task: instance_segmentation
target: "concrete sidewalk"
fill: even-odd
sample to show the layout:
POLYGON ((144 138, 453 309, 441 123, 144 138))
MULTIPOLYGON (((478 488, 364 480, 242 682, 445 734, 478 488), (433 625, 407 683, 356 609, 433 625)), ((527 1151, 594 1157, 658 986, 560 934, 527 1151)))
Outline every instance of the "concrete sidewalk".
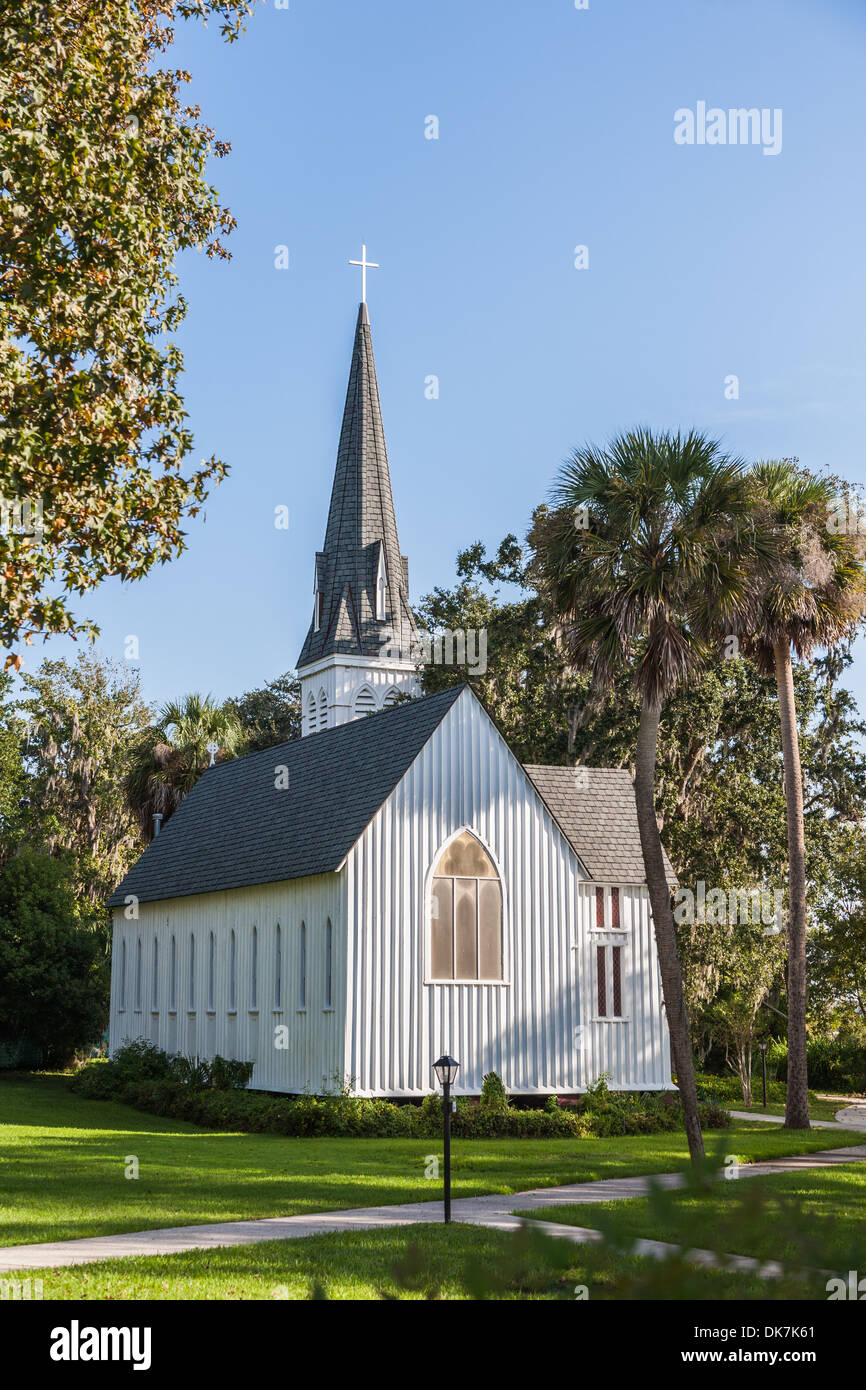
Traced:
MULTIPOLYGON (((344 1230, 360 1230, 442 1222, 441 1201, 344 1210, 311 1215, 177 1227, 65 1241, 0 1248, 0 1273, 46 1267, 57 1268, 113 1258, 164 1255, 191 1250, 252 1244, 268 1240, 296 1238, 344 1230)), ((686 1175, 680 1173, 601 1180, 508 1194, 455 1199, 451 1206, 454 1221, 506 1230, 517 1229, 522 1220, 512 1214, 516 1209, 525 1212, 560 1205, 601 1202, 645 1196, 652 1182, 670 1188, 682 1186, 686 1175)), ((740 1176, 753 1176, 866 1161, 866 1144, 740 1166, 740 1176)), ((555 1233, 577 1242, 600 1239, 599 1232, 557 1225, 555 1233)), ((649 1240, 643 1253, 668 1254, 674 1247, 649 1240)), ((763 1267, 756 1261, 745 1261, 740 1267, 760 1272, 763 1267)), ((692 1252, 700 1263, 712 1258, 712 1252, 692 1252)))
MULTIPOLYGON (((853 1130, 866 1133, 866 1102, 856 1102, 837 1111, 834 1121, 822 1120, 811 1120, 811 1128, 818 1129, 853 1130)), ((752 1110, 737 1110, 729 1109, 729 1113, 735 1118, 746 1120, 753 1120, 779 1124, 784 1123, 784 1116, 766 1114, 752 1110)))

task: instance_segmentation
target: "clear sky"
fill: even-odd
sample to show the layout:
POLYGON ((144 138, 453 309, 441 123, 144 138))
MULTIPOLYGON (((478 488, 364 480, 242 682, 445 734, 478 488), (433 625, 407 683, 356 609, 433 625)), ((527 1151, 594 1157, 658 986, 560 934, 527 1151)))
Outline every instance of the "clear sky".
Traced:
MULTIPOLYGON (((571 0, 298 0, 285 10, 259 4, 241 43, 223 46, 216 26, 181 25, 173 62, 193 71, 192 94, 233 154, 212 166, 212 179, 238 220, 229 263, 185 255, 179 269, 191 309, 182 333, 186 395, 198 456, 220 455, 233 470, 189 528, 187 553, 136 586, 107 585, 78 606, 103 627, 102 651, 122 660, 126 635, 138 635, 143 692, 156 702, 196 689, 223 697, 255 687, 294 665, 310 618, 314 553, 322 542, 361 281, 347 263, 365 243, 382 269, 370 272, 368 296, 402 549, 409 555, 412 598, 453 581, 455 553, 478 538, 493 546, 509 531, 522 532, 572 447, 636 425, 706 428, 745 458, 790 456, 866 483, 864 253, 866 242, 866 0, 592 0, 580 11, 571 0), (765 155, 762 145, 676 144, 674 112, 699 104, 781 110, 781 150, 765 155), (289 531, 274 528, 274 507, 290 508, 289 531), (275 269, 275 247, 289 247, 289 269, 275 269), (588 269, 574 268, 576 246, 588 247, 588 269), (439 377, 439 399, 424 397, 428 376, 439 377), (739 399, 724 396, 728 376, 739 378, 739 399), (430 115, 439 118, 439 139, 424 138, 430 115)), ((64 638, 27 652, 29 666, 72 649, 64 638)), ((861 642, 852 685, 866 709, 866 650, 861 642)))

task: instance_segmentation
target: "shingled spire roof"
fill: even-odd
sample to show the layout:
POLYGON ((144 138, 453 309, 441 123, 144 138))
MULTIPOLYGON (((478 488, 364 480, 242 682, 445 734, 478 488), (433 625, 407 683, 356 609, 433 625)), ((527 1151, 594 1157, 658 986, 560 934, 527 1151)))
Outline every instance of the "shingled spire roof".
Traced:
POLYGON ((417 633, 408 603, 408 563, 400 553, 367 306, 360 304, 324 547, 316 556, 315 574, 320 604, 319 630, 312 622, 297 663, 299 669, 333 653, 370 657, 409 654, 417 633), (376 593, 381 559, 387 582, 384 622, 376 618, 376 593))

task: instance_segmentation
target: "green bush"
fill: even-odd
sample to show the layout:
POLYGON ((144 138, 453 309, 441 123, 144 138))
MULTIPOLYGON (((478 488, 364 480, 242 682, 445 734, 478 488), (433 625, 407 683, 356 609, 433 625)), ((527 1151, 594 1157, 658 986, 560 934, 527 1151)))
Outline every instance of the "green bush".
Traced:
POLYGON ((254 1063, 215 1057, 211 1060, 168 1054, 146 1039, 140 1038, 120 1046, 108 1061, 88 1064, 78 1072, 73 1082, 73 1089, 91 1098, 119 1097, 125 1088, 148 1082, 169 1082, 176 1089, 198 1090, 213 1089, 221 1091, 243 1090, 251 1079, 254 1063))
POLYGON ((732 1118, 729 1112, 719 1105, 714 1103, 706 1102, 698 1106, 700 1124, 703 1130, 717 1130, 730 1129, 732 1122, 732 1118))
MULTIPOLYGON (((141 1038, 120 1048, 110 1061, 97 1061, 84 1066, 70 1083, 77 1093, 91 1099, 114 1099, 151 1114, 188 1121, 208 1128, 301 1137, 440 1138, 443 1128, 442 1095, 433 1091, 420 1104, 356 1098, 345 1089, 324 1095, 274 1096, 244 1089, 252 1069, 251 1063, 233 1062, 217 1057, 209 1062, 168 1055, 141 1038)), ((679 1101, 659 1094, 613 1093, 604 1076, 574 1105, 562 1106, 551 1096, 541 1108, 519 1108, 502 1102, 503 1083, 492 1073, 485 1077, 487 1103, 475 1105, 466 1097, 457 1097, 451 1132, 458 1138, 567 1138, 649 1133, 683 1127, 679 1101)), ((709 1104, 702 1108, 703 1123, 708 1127, 726 1127, 730 1119, 720 1107, 709 1104)))
MULTIPOLYGON (((813 1038, 807 1044, 807 1061, 809 1087, 846 1094, 866 1092, 866 1048, 855 1040, 843 1038, 813 1038)), ((767 1054, 768 1070, 772 1066, 779 1081, 787 1081, 787 1046, 785 1040, 778 1040, 770 1046, 767 1054)))
POLYGON ((496 1072, 492 1071, 483 1075, 481 1093, 479 1103, 479 1109, 486 1114, 498 1114, 507 1113, 509 1106, 509 1101, 505 1086, 496 1072))

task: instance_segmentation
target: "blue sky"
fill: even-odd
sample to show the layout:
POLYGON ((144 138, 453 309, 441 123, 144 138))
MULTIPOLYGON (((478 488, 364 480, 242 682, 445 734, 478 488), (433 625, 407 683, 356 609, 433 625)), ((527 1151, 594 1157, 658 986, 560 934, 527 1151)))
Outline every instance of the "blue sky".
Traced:
MULTIPOLYGON (((229 263, 186 255, 179 267, 190 310, 180 338, 186 361, 185 392, 198 456, 220 455, 233 470, 189 528, 187 553, 134 587, 110 583, 79 604, 102 628, 101 650, 122 660, 126 635, 138 635, 143 693, 156 702, 196 689, 223 697, 253 688, 294 665, 310 617, 313 554, 322 542, 360 284, 347 262, 366 240, 373 261, 368 295, 402 547, 409 557, 413 599, 453 580, 455 553, 478 538, 493 546, 510 530, 521 534, 571 448, 635 425, 705 428, 746 458, 789 456, 864 483, 866 128, 863 117, 866 5, 857 0, 590 0, 586 11, 567 0, 295 0, 285 9, 259 4, 241 43, 223 46, 215 26, 183 25, 172 61, 193 71, 192 95, 233 154, 212 167, 213 180, 238 220, 229 263), (782 109, 782 149, 774 156, 753 145, 677 145, 674 112, 708 106, 782 109), (290 508, 290 530, 274 529, 274 507, 290 508), (289 247, 290 269, 275 269, 275 247, 289 247), (425 399, 425 378, 439 377, 440 399, 425 399), (578 244, 589 248, 589 269, 573 267, 578 244), (725 378, 739 378, 739 400, 725 399, 725 378), (439 119, 439 140, 425 139, 425 119, 439 119)), ((866 649, 861 642, 851 684, 866 708, 866 649)), ((28 652, 28 665, 72 649, 64 638, 28 652)))

